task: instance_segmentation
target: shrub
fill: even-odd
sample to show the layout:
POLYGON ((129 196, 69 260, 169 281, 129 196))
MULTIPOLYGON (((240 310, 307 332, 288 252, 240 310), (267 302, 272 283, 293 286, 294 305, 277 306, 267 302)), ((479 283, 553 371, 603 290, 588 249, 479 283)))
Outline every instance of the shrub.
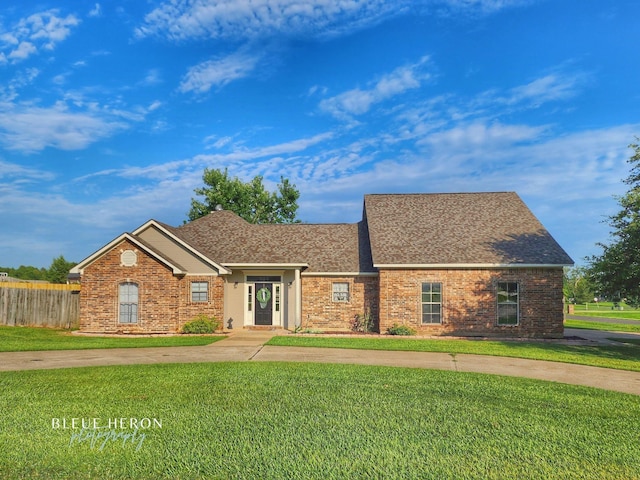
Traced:
POLYGON ((416 331, 413 329, 405 325, 395 324, 387 329, 387 333, 390 335, 407 336, 411 336, 416 335, 416 331))
POLYGON ((191 321, 187 323, 185 323, 182 329, 182 333, 189 334, 201 334, 214 333, 218 329, 220 325, 218 321, 213 317, 209 317, 203 314, 197 317, 191 321))
POLYGON ((375 323, 371 314, 368 310, 363 314, 357 314, 352 322, 351 327, 352 331, 359 332, 372 333, 375 329, 375 323))

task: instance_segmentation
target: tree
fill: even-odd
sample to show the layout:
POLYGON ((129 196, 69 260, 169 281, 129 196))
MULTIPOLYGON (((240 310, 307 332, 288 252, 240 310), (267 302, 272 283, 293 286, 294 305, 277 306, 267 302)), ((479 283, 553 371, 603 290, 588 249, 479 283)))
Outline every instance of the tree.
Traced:
POLYGON ((62 255, 53 260, 51 265, 46 274, 46 280, 52 283, 56 283, 63 284, 67 282, 67 277, 70 269, 74 267, 77 263, 66 261, 62 255))
MULTIPOLYGON (((623 299, 632 306, 640 306, 640 144, 633 143, 628 146, 634 150, 634 154, 629 158, 628 163, 632 165, 629 176, 623 182, 629 186, 627 193, 617 198, 618 203, 621 209, 618 213, 609 217, 608 222, 612 229, 611 234, 612 240, 609 245, 598 243, 603 251, 601 255, 595 255, 588 258, 589 264, 588 272, 599 292, 615 301, 623 299)), ((637 136, 635 141, 640 141, 637 136)))
POLYGON ((215 210, 218 205, 227 210, 231 210, 250 223, 297 223, 296 215, 298 207, 297 201, 300 195, 298 190, 286 179, 282 177, 277 192, 269 192, 264 188, 262 176, 256 176, 249 182, 243 182, 236 177, 230 178, 227 169, 223 171, 216 169, 205 169, 203 176, 205 186, 194 190, 197 195, 204 197, 202 202, 192 198, 191 203, 191 208, 188 214, 189 220, 195 220, 215 210))
POLYGON ((594 297, 594 290, 586 270, 584 267, 573 267, 575 268, 566 269, 564 273, 563 292, 566 299, 572 303, 585 303, 593 301, 594 297))
POLYGON ((8 273, 8 276, 18 279, 23 280, 45 280, 47 271, 45 268, 39 268, 32 266, 26 266, 22 265, 18 268, 4 267, 0 267, 0 271, 8 273))

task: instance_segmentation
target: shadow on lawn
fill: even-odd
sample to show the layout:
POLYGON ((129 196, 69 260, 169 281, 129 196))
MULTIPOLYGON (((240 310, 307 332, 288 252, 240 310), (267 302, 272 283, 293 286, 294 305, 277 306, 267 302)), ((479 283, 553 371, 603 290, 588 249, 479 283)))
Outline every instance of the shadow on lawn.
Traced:
MULTIPOLYGON (((619 360, 636 360, 640 361, 640 347, 632 345, 625 346, 603 345, 573 345, 549 343, 541 343, 527 342, 526 345, 528 351, 552 352, 559 356, 564 355, 587 355, 600 357, 604 359, 619 360)), ((498 343, 503 346, 507 350, 513 350, 514 356, 522 349, 523 344, 519 342, 515 342, 499 341, 498 343)))

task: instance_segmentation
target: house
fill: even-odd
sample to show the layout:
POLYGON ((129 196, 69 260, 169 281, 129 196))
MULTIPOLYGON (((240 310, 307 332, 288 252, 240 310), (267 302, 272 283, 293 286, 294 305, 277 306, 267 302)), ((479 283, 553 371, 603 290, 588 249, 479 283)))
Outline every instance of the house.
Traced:
POLYGON ((310 328, 328 331, 348 331, 355 316, 370 313, 382 333, 395 324, 405 324, 426 335, 489 336, 559 338, 563 336, 563 267, 574 263, 514 192, 490 193, 412 194, 366 194, 361 222, 348 224, 249 224, 231 211, 216 211, 176 228, 152 219, 130 233, 123 233, 74 267, 70 273, 80 275, 82 285, 80 329, 87 332, 176 333, 199 313, 222 319, 225 330, 261 326, 289 329, 310 328))

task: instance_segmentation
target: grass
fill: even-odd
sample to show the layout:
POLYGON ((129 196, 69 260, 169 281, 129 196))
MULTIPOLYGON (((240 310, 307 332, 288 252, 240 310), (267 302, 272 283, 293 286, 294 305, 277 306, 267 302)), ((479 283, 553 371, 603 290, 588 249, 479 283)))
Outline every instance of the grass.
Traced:
POLYGON ((640 337, 639 339, 619 338, 614 337, 610 337, 609 340, 615 341, 619 342, 633 345, 640 346, 640 337))
POLYGON ((594 317, 616 318, 623 319, 640 320, 640 309, 634 309, 623 303, 621 304, 622 310, 614 307, 613 303, 609 302, 603 302, 595 304, 597 303, 578 304, 574 305, 574 315, 580 315, 594 317))
POLYGON ((611 318, 615 319, 636 320, 640 320, 640 311, 605 311, 579 310, 575 310, 573 315, 592 317, 611 318))
POLYGON ((207 345, 226 337, 220 336, 188 336, 146 337, 129 337, 125 338, 82 336, 74 335, 68 330, 58 329, 23 327, 0 326, 0 352, 52 350, 91 349, 120 348, 160 347, 183 346, 194 346, 207 345))
POLYGON ((458 354, 475 354, 513 357, 570 363, 636 371, 640 371, 640 348, 632 346, 586 345, 567 345, 554 343, 532 342, 459 340, 440 339, 432 340, 406 338, 375 338, 276 336, 269 341, 266 345, 361 349, 434 352, 458 354))
POLYGON ((0 374, 0 442, 3 446, 0 465, 3 478, 128 479, 197 479, 208 478, 269 479, 418 478, 450 479, 559 478, 568 479, 639 478, 640 403, 637 396, 541 381, 476 374, 372 366, 264 363, 224 363, 179 365, 147 365, 43 371, 7 372, 0 374), (52 429, 52 418, 99 418, 102 424, 111 418, 158 419, 163 426, 137 432, 146 434, 143 443, 107 442, 102 450, 97 443, 71 441, 73 430, 52 429))
POLYGON ((593 330, 612 331, 636 333, 640 333, 640 321, 637 325, 635 324, 609 323, 566 319, 564 323, 566 328, 589 329, 593 330))

